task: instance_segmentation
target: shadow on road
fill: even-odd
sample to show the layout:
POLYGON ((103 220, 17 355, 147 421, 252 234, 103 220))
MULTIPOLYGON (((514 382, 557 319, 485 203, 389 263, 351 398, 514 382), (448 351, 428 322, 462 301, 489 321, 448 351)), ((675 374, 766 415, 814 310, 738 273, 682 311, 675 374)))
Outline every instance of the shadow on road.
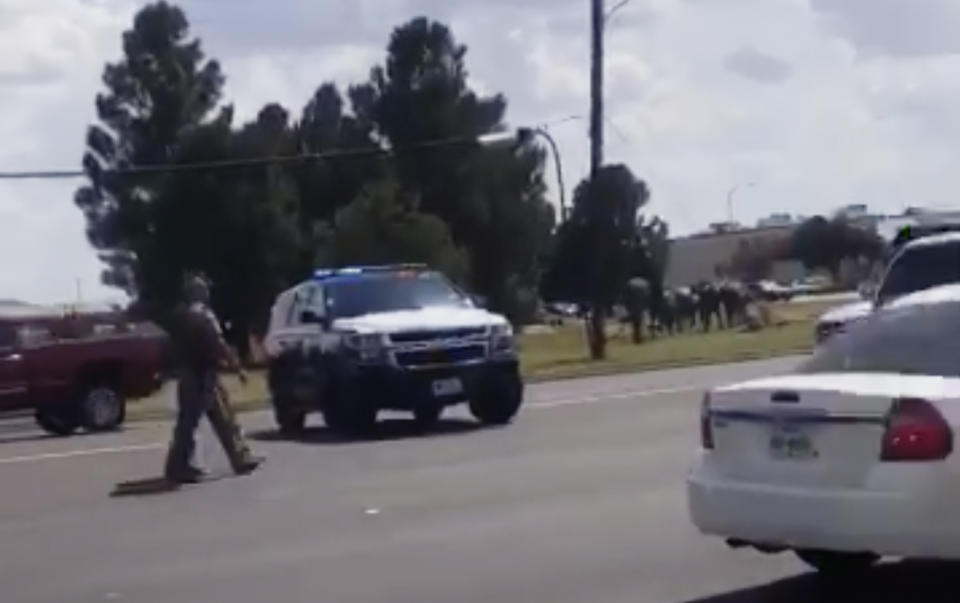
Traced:
POLYGON ((464 419, 442 419, 432 428, 426 431, 419 428, 414 421, 402 419, 386 419, 378 422, 373 432, 363 437, 350 437, 338 434, 323 426, 306 428, 300 436, 283 435, 276 429, 254 431, 247 434, 251 439, 269 442, 295 442, 322 445, 338 445, 369 441, 387 441, 452 435, 476 431, 482 428, 480 424, 464 419))
POLYGON ((180 484, 173 483, 162 477, 155 477, 118 483, 110 495, 112 497, 128 497, 149 496, 163 494, 177 491, 181 488, 180 484))
POLYGON ((960 600, 957 586, 959 563, 909 561, 881 565, 854 580, 844 582, 832 581, 810 573, 759 586, 702 598, 684 603, 807 603, 820 602, 852 603, 856 602, 887 603, 921 602, 926 603, 954 603, 960 600))

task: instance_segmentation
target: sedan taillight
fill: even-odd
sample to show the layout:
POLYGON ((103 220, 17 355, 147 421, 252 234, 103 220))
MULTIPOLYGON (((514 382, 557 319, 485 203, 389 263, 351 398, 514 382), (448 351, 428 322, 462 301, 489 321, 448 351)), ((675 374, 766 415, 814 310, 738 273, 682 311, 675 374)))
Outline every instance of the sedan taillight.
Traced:
POLYGON ((902 462, 933 461, 945 459, 953 451, 953 436, 951 428, 936 407, 928 401, 914 398, 902 398, 895 400, 888 416, 886 430, 884 434, 881 457, 881 461, 902 462))
POLYGON ((703 398, 701 409, 700 425, 701 429, 701 442, 702 448, 709 450, 714 449, 715 444, 710 409, 710 396, 707 392, 703 398))

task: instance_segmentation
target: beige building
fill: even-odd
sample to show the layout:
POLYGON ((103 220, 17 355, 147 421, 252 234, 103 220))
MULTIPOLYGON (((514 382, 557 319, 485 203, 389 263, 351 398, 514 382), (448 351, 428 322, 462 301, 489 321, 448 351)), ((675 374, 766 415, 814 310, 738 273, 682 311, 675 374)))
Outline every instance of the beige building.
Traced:
MULTIPOLYGON (((714 232, 698 234, 687 237, 674 239, 671 244, 665 284, 672 287, 687 286, 703 281, 714 281, 718 278, 721 267, 729 263, 736 253, 742 243, 752 244, 761 241, 777 241, 790 236, 796 225, 789 225, 753 228, 725 228, 721 225, 716 225, 714 232)), ((803 268, 796 262, 776 262, 772 279, 788 282, 804 276, 803 268)))

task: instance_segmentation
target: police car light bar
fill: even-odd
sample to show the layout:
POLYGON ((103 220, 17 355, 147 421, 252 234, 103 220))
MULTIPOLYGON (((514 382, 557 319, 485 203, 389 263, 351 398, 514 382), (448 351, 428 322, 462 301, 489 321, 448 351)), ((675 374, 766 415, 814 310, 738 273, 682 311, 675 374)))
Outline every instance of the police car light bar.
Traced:
POLYGON ((429 267, 424 264, 407 263, 409 264, 401 264, 374 266, 354 266, 332 269, 319 269, 314 272, 314 278, 321 279, 342 275, 356 275, 368 273, 384 273, 404 271, 418 271, 425 270, 429 267))

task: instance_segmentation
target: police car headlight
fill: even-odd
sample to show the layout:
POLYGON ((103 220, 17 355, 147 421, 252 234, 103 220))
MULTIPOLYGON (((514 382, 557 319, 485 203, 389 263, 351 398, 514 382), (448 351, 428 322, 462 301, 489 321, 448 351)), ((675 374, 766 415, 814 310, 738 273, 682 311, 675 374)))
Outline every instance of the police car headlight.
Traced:
POLYGON ((512 326, 508 323, 493 326, 491 330, 491 353, 501 355, 514 353, 516 347, 514 333, 512 326))
POLYGON ((380 357, 384 348, 383 336, 379 334, 370 334, 348 333, 343 336, 342 342, 344 346, 359 356, 361 360, 374 360, 380 357))

